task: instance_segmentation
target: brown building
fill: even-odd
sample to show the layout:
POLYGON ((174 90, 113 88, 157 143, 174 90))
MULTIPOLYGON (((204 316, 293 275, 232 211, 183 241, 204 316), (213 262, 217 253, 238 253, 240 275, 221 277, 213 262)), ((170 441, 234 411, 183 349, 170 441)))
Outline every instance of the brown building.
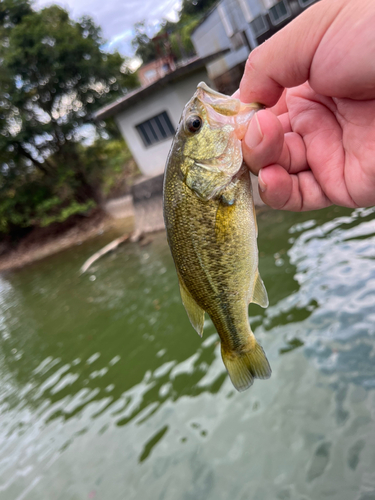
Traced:
POLYGON ((138 75, 141 85, 141 87, 145 87, 162 78, 169 73, 173 72, 177 68, 172 57, 169 56, 167 57, 160 58, 147 64, 141 66, 138 70, 138 75))

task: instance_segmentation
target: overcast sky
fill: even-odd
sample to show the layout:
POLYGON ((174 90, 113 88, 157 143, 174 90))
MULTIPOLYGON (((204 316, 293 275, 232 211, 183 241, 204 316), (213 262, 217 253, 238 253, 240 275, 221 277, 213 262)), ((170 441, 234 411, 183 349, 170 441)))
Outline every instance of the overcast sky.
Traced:
POLYGON ((37 9, 52 4, 58 4, 66 8, 74 19, 77 19, 83 15, 90 15, 102 28, 104 38, 109 41, 105 48, 117 48, 123 55, 132 56, 133 52, 130 43, 134 35, 133 27, 135 23, 144 20, 151 26, 156 26, 165 18, 173 21, 177 20, 177 12, 181 4, 181 0, 67 0, 35 0, 34 4, 37 9))

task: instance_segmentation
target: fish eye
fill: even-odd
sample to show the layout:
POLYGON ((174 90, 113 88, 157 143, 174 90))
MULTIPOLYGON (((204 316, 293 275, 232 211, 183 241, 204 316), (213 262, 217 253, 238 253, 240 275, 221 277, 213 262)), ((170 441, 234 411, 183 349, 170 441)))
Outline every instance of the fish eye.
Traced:
POLYGON ((190 132, 195 133, 200 130, 200 129, 202 125, 202 120, 199 116, 195 115, 190 117, 189 117, 186 123, 187 127, 190 132))

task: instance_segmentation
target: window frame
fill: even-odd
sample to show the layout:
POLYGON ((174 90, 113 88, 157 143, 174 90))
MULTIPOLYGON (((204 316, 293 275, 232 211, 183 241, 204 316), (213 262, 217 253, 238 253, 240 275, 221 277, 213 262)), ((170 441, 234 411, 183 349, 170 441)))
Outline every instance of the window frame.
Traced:
POLYGON ((168 112, 165 110, 142 122, 135 125, 135 128, 145 148, 150 148, 169 139, 175 135, 176 130, 169 116, 168 112))
POLYGON ((301 8, 305 8, 314 3, 317 0, 298 0, 298 2, 301 8))
POLYGON ((254 34, 255 38, 257 38, 268 31, 269 29, 269 25, 267 20, 264 14, 261 14, 257 16, 249 23, 252 30, 254 34), (260 18, 264 19, 263 20, 264 25, 265 29, 264 30, 256 33, 253 27, 253 23, 260 18))
POLYGON ((276 3, 269 9, 268 13, 272 24, 275 26, 279 25, 282 22, 287 19, 291 16, 291 12, 288 3, 284 0, 280 0, 280 1, 276 3), (277 20, 273 18, 273 10, 271 10, 276 8, 279 4, 283 4, 285 8, 286 12, 286 14, 279 18, 277 20))

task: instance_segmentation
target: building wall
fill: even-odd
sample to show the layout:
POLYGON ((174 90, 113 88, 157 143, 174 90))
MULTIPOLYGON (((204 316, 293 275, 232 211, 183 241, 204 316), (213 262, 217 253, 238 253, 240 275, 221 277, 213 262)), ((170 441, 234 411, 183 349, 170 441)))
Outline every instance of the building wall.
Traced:
MULTIPOLYGON (((258 45, 256 37, 251 28, 250 23, 258 16, 267 12, 267 8, 262 0, 221 0, 192 34, 192 41, 198 55, 202 57, 222 49, 231 49, 228 53, 207 65, 207 69, 209 77, 221 92, 230 93, 237 89, 239 80, 236 74, 242 72, 250 51, 258 45), (227 80, 232 70, 236 71, 231 80, 227 80)), ((277 0, 266 0, 269 4, 277 0)))
POLYGON ((151 176, 161 174, 164 170, 166 159, 172 142, 172 138, 168 138, 163 141, 146 148, 135 126, 166 110, 175 129, 179 121, 183 108, 195 92, 197 85, 200 81, 205 81, 210 84, 206 70, 199 70, 193 74, 182 79, 169 84, 163 89, 156 91, 154 95, 146 98, 130 108, 116 116, 116 121, 129 147, 136 162, 144 175, 151 176))
POLYGON ((160 58, 147 64, 141 66, 138 70, 138 76, 141 86, 146 86, 164 77, 168 73, 176 69, 172 56, 165 57, 160 58))
POLYGON ((250 49, 245 40, 245 44, 240 45, 240 39, 236 36, 231 36, 232 30, 234 35, 240 31, 244 31, 249 27, 239 14, 236 0, 222 0, 208 15, 201 25, 192 33, 192 41, 197 53, 200 57, 204 57, 215 52, 225 49, 231 49, 229 53, 222 57, 207 65, 208 76, 213 80, 224 73, 246 60, 249 53, 250 49), (223 23, 223 16, 227 22, 223 23), (233 3, 237 5, 233 9, 233 3))
POLYGON ((203 19, 202 23, 192 32, 192 41, 196 51, 201 58, 218 50, 229 49, 228 53, 207 65, 208 74, 217 89, 224 93, 231 93, 237 90, 249 52, 270 37, 317 0, 220 0, 203 19))

